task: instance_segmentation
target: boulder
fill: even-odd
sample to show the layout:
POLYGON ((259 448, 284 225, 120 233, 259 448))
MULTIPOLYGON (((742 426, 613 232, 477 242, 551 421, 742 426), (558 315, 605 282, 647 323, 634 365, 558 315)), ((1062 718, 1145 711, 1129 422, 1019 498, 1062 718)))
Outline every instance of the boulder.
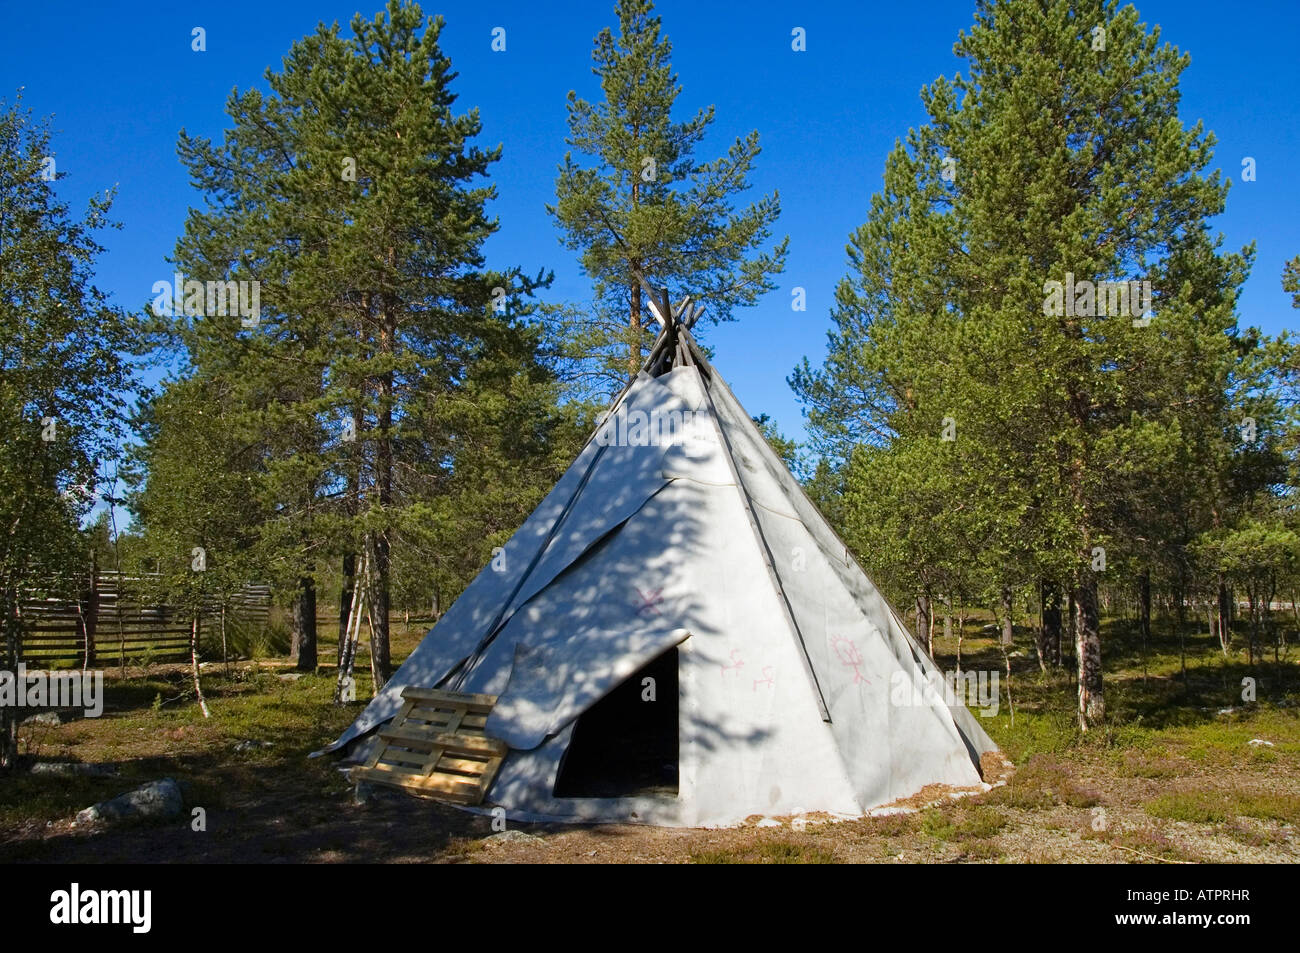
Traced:
POLYGON ((75 823, 82 824, 97 822, 117 822, 129 820, 174 818, 182 814, 184 806, 182 793, 179 785, 172 779, 167 778, 147 783, 134 790, 107 801, 101 802, 78 813, 75 823))

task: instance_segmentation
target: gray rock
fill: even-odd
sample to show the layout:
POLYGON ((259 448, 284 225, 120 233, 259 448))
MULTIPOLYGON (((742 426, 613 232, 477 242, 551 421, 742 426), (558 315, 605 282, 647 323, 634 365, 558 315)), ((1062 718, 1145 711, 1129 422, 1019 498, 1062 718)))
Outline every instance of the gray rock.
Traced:
POLYGON ((31 767, 31 773, 38 775, 107 777, 118 775, 118 766, 114 764, 64 762, 36 762, 31 767))
POLYGON ((181 789, 173 779, 166 778, 147 783, 134 790, 107 801, 99 803, 78 813, 76 820, 77 825, 96 822, 114 822, 139 819, 162 819, 180 816, 184 807, 181 789))
POLYGON ((62 719, 59 712, 55 711, 47 711, 30 716, 22 721, 20 725, 34 725, 56 727, 62 724, 62 719))
POLYGON ((242 753, 253 750, 268 748, 273 746, 271 742, 267 741, 260 741, 249 739, 244 739, 235 744, 234 749, 235 753, 242 753))
POLYGON ((491 835, 484 839, 485 843, 492 844, 517 843, 544 843, 544 838, 539 835, 534 835, 511 829, 491 835))

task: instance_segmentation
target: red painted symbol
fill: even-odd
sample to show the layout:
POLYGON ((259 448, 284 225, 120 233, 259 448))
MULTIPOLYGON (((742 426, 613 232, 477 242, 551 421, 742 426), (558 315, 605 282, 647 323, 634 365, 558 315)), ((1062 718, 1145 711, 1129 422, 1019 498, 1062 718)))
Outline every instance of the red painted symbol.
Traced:
POLYGON ((730 654, 731 662, 721 666, 721 673, 724 678, 729 670, 736 672, 738 678, 740 669, 744 667, 743 659, 738 658, 739 653, 739 649, 733 649, 730 654))
POLYGON ((753 690, 757 692, 757 687, 761 684, 765 684, 770 687, 774 685, 774 672, 771 666, 764 666, 762 672, 765 678, 753 680, 753 690))
POLYGON ((843 665, 852 668, 854 672, 854 684, 864 682, 870 686, 871 682, 860 673, 859 666, 864 663, 860 652, 855 643, 843 636, 836 636, 831 639, 835 653, 843 665))
POLYGON ((637 615, 642 615, 648 612, 653 615, 661 615, 656 606, 661 601, 662 595, 662 589, 647 590, 644 594, 638 587, 636 591, 641 600, 641 604, 637 611, 637 615))

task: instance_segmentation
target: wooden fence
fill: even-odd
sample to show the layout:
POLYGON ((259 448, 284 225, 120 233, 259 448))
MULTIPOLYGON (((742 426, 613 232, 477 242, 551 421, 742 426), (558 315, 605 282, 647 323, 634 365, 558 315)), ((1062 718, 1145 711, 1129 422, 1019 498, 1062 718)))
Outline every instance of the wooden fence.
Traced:
MULTIPOLYGON (((23 603, 24 632, 20 648, 20 659, 30 664, 74 663, 97 667, 146 658, 157 662, 188 658, 190 634, 189 619, 173 605, 152 601, 143 594, 152 588, 150 578, 120 574, 112 570, 97 570, 74 580, 54 580, 44 589, 27 591, 23 603)), ((270 589, 267 585, 247 584, 226 606, 227 618, 246 625, 266 625, 270 606, 270 589)), ((204 609, 200 624, 205 628, 220 620, 222 607, 215 598, 204 609)))

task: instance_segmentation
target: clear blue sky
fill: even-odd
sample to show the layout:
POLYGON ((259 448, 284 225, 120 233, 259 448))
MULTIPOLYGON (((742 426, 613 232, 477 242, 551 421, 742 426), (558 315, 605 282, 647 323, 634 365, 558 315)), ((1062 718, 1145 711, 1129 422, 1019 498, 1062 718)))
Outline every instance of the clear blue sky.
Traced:
MULTIPOLYGON (((951 45, 973 17, 972 0, 935 0, 908 4, 747 2, 742 4, 663 0, 658 6, 684 92, 677 102, 682 118, 712 102, 719 118, 700 158, 711 158, 739 134, 758 128, 764 149, 755 178, 756 190, 780 190, 783 212, 778 233, 791 236, 790 257, 779 289, 735 323, 709 334, 722 370, 751 414, 770 413, 789 436, 803 437, 800 408, 784 381, 801 356, 822 357, 834 284, 844 273, 846 236, 862 221, 894 140, 925 119, 917 96, 921 85, 960 69, 951 45), (807 52, 792 52, 789 38, 795 25, 807 30, 807 52), (808 311, 791 312, 790 288, 807 289, 808 311)), ((110 251, 99 266, 99 283, 122 306, 141 307, 155 281, 170 278, 165 259, 195 198, 174 151, 179 129, 217 137, 225 125, 224 102, 231 88, 261 84, 263 73, 319 21, 348 23, 358 1, 290 0, 136 4, 42 2, 5 4, 0 46, 0 97, 11 99, 17 86, 34 112, 53 115, 61 193, 79 210, 89 194, 117 184, 120 191, 115 213, 125 228, 102 237, 110 251), (207 29, 207 52, 191 52, 191 28, 207 29)), ((1242 302, 1241 320, 1275 334, 1297 318, 1279 284, 1283 262, 1300 252, 1300 181, 1293 158, 1300 153, 1295 41, 1300 32, 1300 3, 1277 1, 1243 7, 1195 0, 1150 0, 1137 5, 1144 21, 1162 26, 1163 38, 1193 55, 1182 84, 1184 121, 1202 119, 1218 138, 1216 163, 1235 180, 1226 213, 1217 222, 1231 248, 1256 240, 1259 257, 1242 302), (1242 156, 1258 160, 1257 182, 1240 182, 1242 156)), ((566 93, 599 96, 589 65, 592 39, 613 17, 613 0, 490 3, 457 1, 424 7, 447 18, 442 44, 458 73, 459 106, 480 108, 486 145, 504 144, 504 158, 494 169, 500 230, 487 247, 490 264, 555 269, 553 296, 586 301, 589 289, 542 207, 553 195, 555 167, 564 152, 566 93), (507 51, 491 52, 491 30, 507 29, 507 51)), ((361 10, 371 17, 383 4, 370 0, 361 10)))

